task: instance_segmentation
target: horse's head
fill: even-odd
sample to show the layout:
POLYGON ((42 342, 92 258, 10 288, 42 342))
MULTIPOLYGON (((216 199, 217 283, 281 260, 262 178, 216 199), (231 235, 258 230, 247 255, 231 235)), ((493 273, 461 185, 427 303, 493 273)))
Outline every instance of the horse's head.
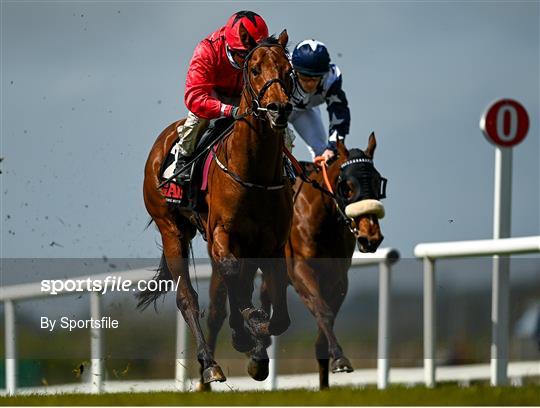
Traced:
POLYGON ((361 252, 375 252, 383 240, 378 220, 384 217, 385 213, 384 205, 378 200, 386 198, 386 179, 382 177, 376 169, 373 163, 374 152, 376 147, 376 139, 373 132, 369 138, 368 147, 363 151, 359 149, 352 149, 348 152, 342 142, 338 143, 339 155, 347 158, 341 165, 336 192, 339 205, 355 225, 351 225, 357 240, 358 248, 361 252))
POLYGON ((261 116, 269 121, 271 127, 275 129, 283 129, 287 127, 288 118, 293 108, 289 98, 292 88, 292 67, 288 59, 286 47, 288 40, 288 35, 285 29, 278 38, 270 37, 259 43, 245 58, 243 73, 244 77, 244 97, 254 116, 261 116))

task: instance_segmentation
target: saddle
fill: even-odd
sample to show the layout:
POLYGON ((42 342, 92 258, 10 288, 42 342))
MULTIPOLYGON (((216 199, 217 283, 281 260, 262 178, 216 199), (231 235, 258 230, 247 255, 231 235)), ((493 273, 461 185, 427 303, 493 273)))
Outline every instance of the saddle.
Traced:
MULTIPOLYGON (((209 165, 212 159, 210 148, 205 154, 200 155, 206 149, 217 142, 217 140, 222 134, 233 122, 233 118, 220 118, 211 121, 208 127, 198 141, 193 155, 194 159, 189 163, 186 164, 190 166, 185 172, 188 176, 181 184, 177 183, 175 179, 170 180, 162 188, 162 193, 168 203, 191 209, 198 212, 203 212, 206 208, 204 197, 206 190, 209 165)), ((174 173, 179 154, 179 138, 173 145, 162 166, 161 175, 161 181, 169 179, 174 173)), ((214 151, 218 146, 214 146, 214 151)))

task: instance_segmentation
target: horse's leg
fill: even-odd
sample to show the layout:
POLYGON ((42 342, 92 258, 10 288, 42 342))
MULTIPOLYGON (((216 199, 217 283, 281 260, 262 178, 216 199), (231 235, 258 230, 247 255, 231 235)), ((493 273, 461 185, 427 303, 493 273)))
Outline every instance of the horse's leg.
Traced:
MULTIPOLYGON (((250 358, 248 365, 248 374, 254 379, 258 381, 263 381, 268 377, 269 369, 269 358, 267 353, 267 349, 271 344, 271 340, 270 336, 256 337, 256 347, 250 352, 248 354, 250 358)), ((260 292, 261 307, 268 316, 271 312, 271 303, 267 285, 265 280, 263 278, 262 280, 260 292)))
POLYGON ((230 310, 229 324, 232 330, 233 347, 240 352, 249 352, 255 345, 251 335, 244 326, 244 319, 240 311, 247 310, 249 311, 254 309, 251 301, 251 294, 253 290, 253 278, 254 272, 251 272, 251 276, 246 276, 246 268, 245 261, 237 259, 232 253, 229 244, 229 235, 223 227, 217 226, 214 231, 210 252, 212 255, 214 266, 222 278, 226 286, 228 294, 230 310))
POLYGON ((331 326, 329 328, 330 335, 326 334, 329 342, 329 353, 332 358, 330 370, 334 373, 341 372, 350 372, 354 371, 351 363, 347 357, 343 353, 342 349, 337 340, 334 330, 334 322, 346 296, 348 288, 347 268, 338 279, 335 286, 332 287, 330 291, 323 290, 323 298, 331 308, 332 316, 331 326))
POLYGON ((328 347, 328 343, 327 339, 325 335, 319 327, 315 345, 315 352, 318 364, 319 370, 319 382, 320 390, 329 389, 329 368, 328 347))
POLYGON ((240 352, 250 352, 256 345, 254 337, 244 325, 244 319, 240 311, 240 308, 233 297, 229 295, 229 305, 230 311, 229 323, 232 333, 232 342, 234 349, 240 352))
POLYGON ((286 265, 284 249, 281 249, 274 258, 266 262, 263 271, 264 280, 267 286, 268 294, 272 307, 272 314, 269 325, 269 335, 280 335, 290 326, 290 318, 288 313, 287 300, 287 288, 288 284, 287 265, 286 265))
POLYGON ((349 361, 343 354, 341 347, 337 341, 333 328, 335 317, 345 297, 347 286, 346 275, 330 294, 330 296, 324 296, 323 292, 316 277, 316 273, 306 261, 300 260, 295 261, 295 269, 292 278, 293 285, 303 301, 315 318, 319 329, 319 334, 316 345, 316 355, 319 362, 320 370, 320 381, 321 389, 328 386, 327 374, 328 368, 328 358, 332 358, 332 372, 349 372, 353 371, 352 367, 349 361), (324 337, 325 343, 320 337, 324 337))
MULTIPOLYGON (((213 272, 211 276, 209 294, 210 303, 209 304, 207 323, 208 330, 207 343, 214 356, 216 347, 218 334, 227 315, 226 305, 227 295, 226 286, 217 272, 213 272)), ((203 370, 202 366, 200 369, 200 381, 197 387, 197 391, 210 391, 211 387, 210 383, 204 383, 203 370)))
POLYGON ((155 220, 162 237, 163 249, 167 264, 175 281, 178 282, 178 286, 176 296, 176 301, 177 305, 195 338, 197 346, 197 356, 203 370, 204 383, 215 381, 225 381, 226 379, 221 369, 213 359, 213 354, 205 340, 199 321, 199 307, 197 294, 191 284, 188 261, 188 251, 190 238, 182 233, 177 226, 172 220, 162 220, 155 220))

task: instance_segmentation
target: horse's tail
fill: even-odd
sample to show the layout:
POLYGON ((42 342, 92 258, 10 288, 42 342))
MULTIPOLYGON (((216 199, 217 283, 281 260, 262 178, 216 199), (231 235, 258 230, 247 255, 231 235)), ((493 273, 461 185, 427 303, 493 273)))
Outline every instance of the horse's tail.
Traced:
MULTIPOLYGON (((156 303, 159 297, 167 293, 167 289, 166 285, 157 285, 158 290, 152 290, 146 289, 137 294, 136 297, 138 299, 137 308, 142 311, 146 309, 151 303, 154 303, 154 309, 157 311, 156 303)), ((162 255, 159 266, 156 271, 156 275, 154 276, 153 280, 158 281, 167 281, 172 280, 172 275, 168 267, 164 253, 162 255)))

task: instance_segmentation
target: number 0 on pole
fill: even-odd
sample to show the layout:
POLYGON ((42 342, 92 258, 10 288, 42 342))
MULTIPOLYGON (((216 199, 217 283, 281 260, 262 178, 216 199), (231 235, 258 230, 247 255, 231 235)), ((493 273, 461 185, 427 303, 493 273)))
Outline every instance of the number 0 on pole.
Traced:
POLYGON ((500 147, 511 147, 516 145, 523 141, 529 129, 529 119, 526 109, 518 102, 511 99, 501 99, 492 104, 485 112, 480 121, 480 127, 488 141, 500 147))

